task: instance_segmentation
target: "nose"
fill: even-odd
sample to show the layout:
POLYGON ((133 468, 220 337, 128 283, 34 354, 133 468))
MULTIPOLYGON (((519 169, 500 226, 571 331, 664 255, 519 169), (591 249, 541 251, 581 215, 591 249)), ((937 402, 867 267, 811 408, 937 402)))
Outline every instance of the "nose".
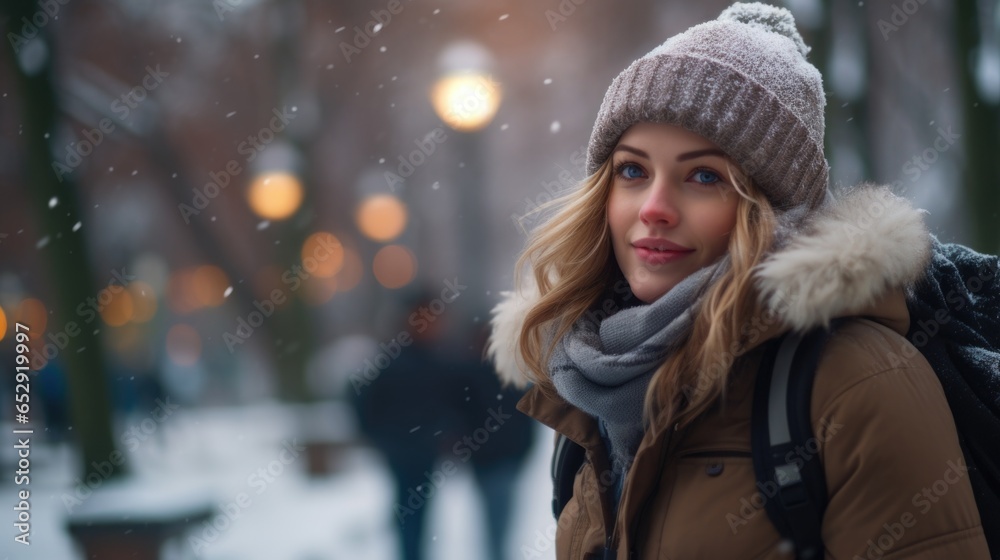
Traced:
POLYGON ((668 180, 664 178, 657 178, 646 191, 644 200, 639 211, 639 217, 644 225, 668 225, 672 226, 677 224, 680 216, 675 195, 668 180))

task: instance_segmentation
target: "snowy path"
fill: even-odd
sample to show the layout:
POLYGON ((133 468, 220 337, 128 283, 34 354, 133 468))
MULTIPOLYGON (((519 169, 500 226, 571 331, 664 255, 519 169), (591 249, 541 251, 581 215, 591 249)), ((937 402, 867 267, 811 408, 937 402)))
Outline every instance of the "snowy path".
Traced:
MULTIPOLYGON (((363 449, 351 455, 343 473, 313 480, 305 476, 305 461, 298 458, 270 481, 250 477, 260 468, 269 466, 278 456, 283 441, 289 441, 297 431, 287 411, 273 404, 250 407, 180 412, 130 454, 137 478, 165 488, 202 489, 217 505, 234 504, 241 492, 250 497, 250 505, 239 508, 239 516, 218 534, 199 526, 173 544, 163 558, 173 560, 397 560, 389 474, 375 454, 363 449), (191 536, 205 538, 196 544, 191 536)), ((63 528, 68 512, 63 500, 74 491, 76 480, 68 467, 75 461, 66 448, 34 448, 31 483, 32 531, 30 548, 13 542, 14 529, 9 527, 0 548, 0 559, 74 560, 81 557, 63 528)), ((460 471, 443 485, 429 506, 427 557, 431 560, 472 560, 485 557, 483 516, 470 474, 460 471)), ((507 560, 529 558, 554 559, 551 541, 544 536, 555 527, 550 514, 548 468, 552 442, 551 433, 540 426, 535 445, 519 483, 507 560)), ((8 477, 3 477, 0 496, 13 503, 15 489, 8 477)), ((9 470, 9 450, 1 451, 3 469, 9 470)))

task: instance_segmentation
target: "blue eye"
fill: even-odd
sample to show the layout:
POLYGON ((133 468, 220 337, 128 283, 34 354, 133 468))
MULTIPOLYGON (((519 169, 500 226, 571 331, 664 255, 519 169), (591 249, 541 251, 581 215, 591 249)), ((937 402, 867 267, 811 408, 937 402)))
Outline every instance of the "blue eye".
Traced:
POLYGON ((643 173, 642 169, 638 166, 632 163, 623 163, 617 167, 616 173, 626 179, 637 179, 642 177, 643 173))
POLYGON ((715 172, 703 169, 695 170, 695 173, 691 176, 696 182, 704 184, 713 184, 721 181, 721 177, 715 172))

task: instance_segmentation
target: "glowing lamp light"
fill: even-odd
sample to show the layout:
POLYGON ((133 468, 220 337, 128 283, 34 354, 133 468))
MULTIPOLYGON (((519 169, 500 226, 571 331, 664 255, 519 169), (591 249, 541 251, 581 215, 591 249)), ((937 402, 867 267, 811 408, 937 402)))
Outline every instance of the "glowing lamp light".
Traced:
POLYGON ((338 238, 330 232, 320 231, 310 235, 303 244, 301 254, 303 265, 310 275, 325 278, 332 278, 339 272, 344 262, 344 249, 338 238))
POLYGON ((129 283, 128 287, 128 291, 131 297, 133 308, 132 321, 136 323, 142 323, 150 321, 155 315, 158 305, 155 290, 149 283, 137 280, 129 283))
POLYGON ((384 242, 394 239, 400 235, 405 228, 407 221, 407 211, 405 205, 395 196, 388 194, 380 194, 366 198, 359 206, 355 216, 358 227, 364 235, 375 241, 384 242))
POLYGON ((109 288, 105 288, 99 292, 97 300, 102 303, 100 314, 105 323, 111 326, 118 327, 124 325, 132 318, 134 310, 132 298, 128 290, 119 290, 113 291, 109 288))
POLYGON ((376 279, 382 286, 391 289, 401 288, 413 280, 416 272, 416 260, 412 253, 406 247, 399 245, 388 245, 379 250, 376 254, 373 261, 373 272, 376 279))
POLYGON ((498 111, 502 97, 499 84, 493 81, 487 75, 470 72, 445 75, 435 83, 431 92, 431 101, 436 113, 449 127, 462 132, 472 132, 482 129, 490 123, 498 111))
POLYGON ((203 265, 196 268, 188 278, 189 286, 199 306, 206 307, 214 307, 222 304, 225 298, 225 290, 230 284, 226 275, 219 267, 212 265, 203 265))
POLYGON ((15 321, 23 324, 29 328, 31 333, 35 333, 32 338, 38 340, 45 331, 48 315, 44 303, 37 299, 33 298, 27 298, 19 304, 14 314, 15 321))
POLYGON ((281 220, 290 217, 299 207, 303 198, 303 189, 297 177, 287 172, 269 172, 258 175, 251 184, 248 191, 248 201, 251 208, 258 215, 266 219, 281 220))
POLYGON ((184 315, 192 312, 199 307, 199 303, 195 294, 191 287, 192 281, 193 271, 189 269, 181 269, 170 274, 168 282, 167 291, 169 305, 172 311, 178 314, 184 315))
POLYGON ((338 291, 343 292, 349 291, 359 284, 363 275, 363 263, 356 251, 349 249, 345 249, 344 260, 343 266, 337 276, 338 287, 338 291))

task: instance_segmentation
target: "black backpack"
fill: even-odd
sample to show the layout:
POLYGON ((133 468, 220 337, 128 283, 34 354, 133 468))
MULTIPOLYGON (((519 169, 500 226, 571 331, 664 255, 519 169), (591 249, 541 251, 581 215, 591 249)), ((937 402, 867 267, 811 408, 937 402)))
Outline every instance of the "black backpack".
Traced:
MULTIPOLYGON (((942 245, 934 238, 934 257, 927 278, 907 300, 912 323, 907 337, 935 369, 952 411, 992 560, 1000 560, 1000 257, 982 255, 958 244, 942 245)), ((754 388, 751 433, 754 466, 758 488, 774 488, 774 494, 764 501, 767 515, 781 535, 793 543, 798 560, 816 559, 825 556, 820 527, 828 500, 822 463, 817 460, 786 461, 813 439, 810 415, 812 386, 819 358, 827 339, 844 321, 835 319, 827 329, 819 328, 804 334, 789 333, 767 343, 754 388)), ((560 434, 553 457, 553 511, 557 519, 571 497, 573 480, 583 461, 583 449, 560 434)))

